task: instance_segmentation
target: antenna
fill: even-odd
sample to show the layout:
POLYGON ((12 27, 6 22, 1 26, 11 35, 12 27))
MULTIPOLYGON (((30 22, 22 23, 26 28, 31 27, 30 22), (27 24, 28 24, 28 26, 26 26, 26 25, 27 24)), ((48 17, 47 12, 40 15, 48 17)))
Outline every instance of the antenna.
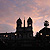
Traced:
POLYGON ((25 26, 25 16, 24 18, 24 28, 25 26))
POLYGON ((24 19, 25 21, 25 16, 24 19))

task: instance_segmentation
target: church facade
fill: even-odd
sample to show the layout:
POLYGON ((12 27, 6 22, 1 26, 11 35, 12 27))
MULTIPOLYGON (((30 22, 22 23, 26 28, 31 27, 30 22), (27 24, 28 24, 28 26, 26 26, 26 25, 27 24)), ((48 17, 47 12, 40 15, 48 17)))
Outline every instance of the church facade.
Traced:
POLYGON ((10 40, 14 40, 20 38, 33 38, 33 32, 32 28, 33 30, 32 25, 32 19, 29 17, 27 21, 27 27, 25 27, 25 18, 24 21, 24 27, 22 27, 22 20, 20 18, 15 22, 17 23, 16 32, 6 33, 8 32, 4 33, 0 33, 0 39, 4 39, 3 40, 5 39, 10 40))
POLYGON ((5 46, 8 46, 12 48, 19 47, 45 47, 50 46, 50 28, 47 27, 48 25, 49 27, 49 22, 47 21, 44 22, 44 26, 46 26, 43 28, 38 32, 37 33, 35 37, 33 35, 33 29, 32 24, 33 22, 31 18, 29 17, 27 21, 27 28, 25 25, 25 18, 24 21, 24 26, 22 28, 22 20, 19 18, 16 22, 17 28, 16 26, 16 31, 15 32, 7 33, 8 32, 4 33, 0 33, 0 41, 1 41, 5 44, 7 45, 5 46))

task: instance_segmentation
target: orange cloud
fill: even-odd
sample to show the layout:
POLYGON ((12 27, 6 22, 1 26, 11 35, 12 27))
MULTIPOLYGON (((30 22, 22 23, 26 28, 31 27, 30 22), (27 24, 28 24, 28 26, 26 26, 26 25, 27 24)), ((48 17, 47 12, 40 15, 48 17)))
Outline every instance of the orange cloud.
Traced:
POLYGON ((49 6, 50 6, 50 0, 35 0, 36 4, 37 2, 39 6, 44 6, 42 7, 49 6))
MULTIPOLYGON (((26 20, 26 26, 27 26, 27 20, 29 17, 31 17, 33 21, 33 30, 35 32, 39 31, 43 27, 43 22, 46 20, 50 21, 50 0, 22 0, 20 1, 20 0, 12 0, 11 2, 10 0, 5 0, 3 1, 3 0, 0 0, 1 3, 0 3, 0 13, 1 15, 0 15, 0 25, 1 25, 1 28, 4 28, 5 29, 5 31, 10 31, 8 29, 5 28, 6 26, 10 26, 11 28, 12 29, 13 26, 13 30, 16 29, 16 21, 20 17, 22 20, 23 23, 22 26, 23 26, 24 23, 24 16, 26 20), (2 27, 3 26, 3 24, 5 25, 6 24, 6 26, 5 27, 2 27), (2 25, 1 24, 2 24, 2 25), (12 27, 11 26, 12 26, 12 27)), ((0 32, 2 29, 0 29, 0 32)), ((34 33, 34 36, 36 33, 34 33)), ((50 26, 49 26, 50 27, 50 26)))

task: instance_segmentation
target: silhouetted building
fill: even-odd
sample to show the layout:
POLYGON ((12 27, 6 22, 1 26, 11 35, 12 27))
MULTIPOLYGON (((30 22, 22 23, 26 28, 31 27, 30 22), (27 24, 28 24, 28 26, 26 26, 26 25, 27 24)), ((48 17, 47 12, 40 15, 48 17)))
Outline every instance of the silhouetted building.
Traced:
POLYGON ((27 27, 25 27, 25 18, 24 21, 24 27, 22 27, 22 20, 19 18, 16 23, 17 23, 16 32, 18 36, 18 37, 23 38, 29 38, 33 37, 33 33, 32 26, 32 20, 29 16, 29 19, 27 21, 27 27))
POLYGON ((8 32, 4 33, 0 33, 0 41, 2 41, 2 44, 7 44, 5 46, 9 47, 10 48, 23 47, 42 47, 49 46, 50 44, 50 28, 47 27, 48 25, 49 27, 49 22, 47 20, 44 22, 44 26, 46 26, 43 28, 38 32, 37 33, 35 37, 33 36, 33 32, 32 28, 33 30, 32 25, 33 22, 31 18, 29 17, 27 21, 27 28, 25 25, 25 18, 24 21, 24 26, 22 28, 22 20, 19 18, 16 22, 17 27, 16 28, 16 32, 6 33, 8 32))
POLYGON ((45 21, 44 24, 45 27, 40 30, 39 32, 40 36, 46 37, 50 37, 50 28, 46 27, 49 26, 49 22, 47 21, 45 21))
POLYGON ((49 46, 50 44, 50 28, 46 27, 49 26, 49 22, 47 21, 45 21, 44 24, 45 27, 40 30, 36 35, 36 38, 40 40, 41 44, 40 42, 41 45, 42 42, 43 46, 49 46))
POLYGON ((32 46, 33 44, 33 36, 32 23, 32 19, 29 17, 27 21, 27 27, 25 27, 25 18, 24 21, 24 26, 22 28, 22 20, 20 18, 15 22, 17 23, 16 32, 6 33, 8 32, 4 33, 0 33, 0 38, 3 42, 4 43, 10 46, 10 47, 13 46, 13 42, 15 46, 15 43, 17 43, 17 46, 32 46))
POLYGON ((32 38, 33 36, 32 23, 32 19, 29 17, 27 21, 27 27, 25 27, 25 18, 24 21, 24 27, 22 27, 22 20, 20 18, 15 22, 17 23, 16 32, 6 33, 8 32, 4 33, 0 33, 0 39, 6 39, 10 40, 10 39, 23 38, 32 38))

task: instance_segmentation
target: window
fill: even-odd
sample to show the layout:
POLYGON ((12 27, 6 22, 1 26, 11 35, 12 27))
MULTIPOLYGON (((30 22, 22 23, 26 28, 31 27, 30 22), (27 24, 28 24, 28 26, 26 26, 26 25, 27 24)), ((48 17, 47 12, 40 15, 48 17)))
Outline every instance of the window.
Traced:
POLYGON ((45 35, 48 36, 50 35, 45 35))
POLYGON ((42 33, 39 34, 42 35, 42 33))
POLYGON ((4 36, 5 38, 5 35, 4 36))
POLYGON ((31 26, 31 24, 28 25, 31 26))
POLYGON ((8 35, 5 36, 8 37, 8 35))
POLYGON ((15 35, 17 35, 16 33, 15 35))

